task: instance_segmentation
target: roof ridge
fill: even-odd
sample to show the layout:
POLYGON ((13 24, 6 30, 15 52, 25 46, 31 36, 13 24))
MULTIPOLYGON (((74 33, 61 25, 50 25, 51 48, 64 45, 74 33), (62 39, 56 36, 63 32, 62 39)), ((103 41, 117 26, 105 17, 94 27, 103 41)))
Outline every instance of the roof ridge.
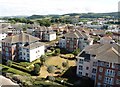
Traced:
POLYGON ((119 57, 120 55, 120 53, 113 47, 109 48, 113 50, 112 51, 118 55, 119 57))
POLYGON ((79 38, 78 34, 75 32, 73 33, 79 38))

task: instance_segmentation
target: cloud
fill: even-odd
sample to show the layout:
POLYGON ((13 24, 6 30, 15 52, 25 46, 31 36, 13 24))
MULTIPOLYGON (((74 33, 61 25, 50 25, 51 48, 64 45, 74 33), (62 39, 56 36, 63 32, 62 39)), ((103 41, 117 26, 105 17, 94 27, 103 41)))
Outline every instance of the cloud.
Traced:
POLYGON ((116 11, 118 10, 118 6, 117 5, 119 0, 0 0, 0 16, 13 15, 24 15, 41 14, 59 14, 70 13, 74 12, 72 13, 78 12, 76 13, 92 12, 109 12, 116 11))

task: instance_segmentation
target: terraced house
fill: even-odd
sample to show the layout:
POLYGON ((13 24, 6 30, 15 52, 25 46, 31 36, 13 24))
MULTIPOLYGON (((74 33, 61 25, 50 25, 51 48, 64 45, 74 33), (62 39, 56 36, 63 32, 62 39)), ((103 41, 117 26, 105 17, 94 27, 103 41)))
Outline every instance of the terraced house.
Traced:
POLYGON ((78 48, 80 48, 80 50, 84 49, 86 46, 94 44, 93 43, 93 39, 88 36, 90 35, 88 35, 84 32, 80 30, 76 29, 73 30, 63 36, 66 38, 62 39, 64 38, 60 39, 59 43, 59 47, 62 48, 64 48, 71 52, 77 49, 78 48))
POLYGON ((37 29, 33 32, 33 36, 40 38, 40 40, 45 41, 52 41, 56 39, 56 32, 54 32, 51 28, 45 27, 39 26, 41 27, 37 27, 39 28, 37 29))
POLYGON ((6 59, 6 60, 10 59, 8 60, 15 60, 13 61, 22 60, 30 62, 38 58, 42 55, 44 55, 44 51, 45 49, 44 45, 40 42, 39 43, 39 38, 37 38, 28 34, 24 33, 22 33, 17 35, 11 36, 10 36, 6 38, 2 41, 2 58, 6 59))
POLYGON ((78 53, 77 60, 77 75, 80 77, 84 76, 89 77, 95 81, 95 85, 98 87, 120 87, 120 44, 112 43, 114 44, 96 44, 89 46, 87 46, 79 55, 78 53))

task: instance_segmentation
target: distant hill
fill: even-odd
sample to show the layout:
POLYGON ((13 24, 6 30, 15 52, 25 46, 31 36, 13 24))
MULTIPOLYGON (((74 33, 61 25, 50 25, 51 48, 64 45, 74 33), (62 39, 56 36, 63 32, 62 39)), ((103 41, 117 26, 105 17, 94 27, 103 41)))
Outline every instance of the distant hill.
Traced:
POLYGON ((113 12, 109 13, 72 13, 60 15, 33 15, 26 18, 32 19, 43 18, 47 17, 56 18, 61 18, 63 16, 71 16, 69 17, 79 16, 81 18, 101 18, 105 17, 112 18, 118 18, 118 12, 113 12))

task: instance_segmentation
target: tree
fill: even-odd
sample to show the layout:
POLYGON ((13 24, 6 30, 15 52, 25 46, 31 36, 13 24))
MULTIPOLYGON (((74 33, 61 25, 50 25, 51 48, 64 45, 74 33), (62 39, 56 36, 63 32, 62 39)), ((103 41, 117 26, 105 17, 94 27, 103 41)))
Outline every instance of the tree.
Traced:
POLYGON ((58 49, 55 49, 55 55, 59 55, 60 53, 60 49, 56 48, 58 49))
POLYGON ((54 73, 56 68, 52 65, 50 67, 49 65, 47 69, 48 73, 52 73, 50 74, 54 73))
POLYGON ((48 76, 48 80, 52 81, 53 83, 55 81, 55 77, 51 76, 48 76))
POLYGON ((15 20, 11 20, 10 22, 11 24, 15 24, 17 22, 15 20))
POLYGON ((44 64, 46 60, 46 56, 45 55, 41 55, 40 60, 42 65, 44 65, 44 64))
POLYGON ((76 57, 80 51, 80 49, 78 47, 77 49, 73 51, 73 53, 76 57))
POLYGON ((67 62, 63 62, 62 65, 65 69, 66 68, 68 67, 68 60, 67 62))
POLYGON ((11 60, 7 60, 6 65, 7 63, 7 66, 11 67, 12 65, 12 61, 11 60))
POLYGON ((34 64, 34 73, 35 75, 39 75, 40 69, 40 65, 38 64, 34 64))

